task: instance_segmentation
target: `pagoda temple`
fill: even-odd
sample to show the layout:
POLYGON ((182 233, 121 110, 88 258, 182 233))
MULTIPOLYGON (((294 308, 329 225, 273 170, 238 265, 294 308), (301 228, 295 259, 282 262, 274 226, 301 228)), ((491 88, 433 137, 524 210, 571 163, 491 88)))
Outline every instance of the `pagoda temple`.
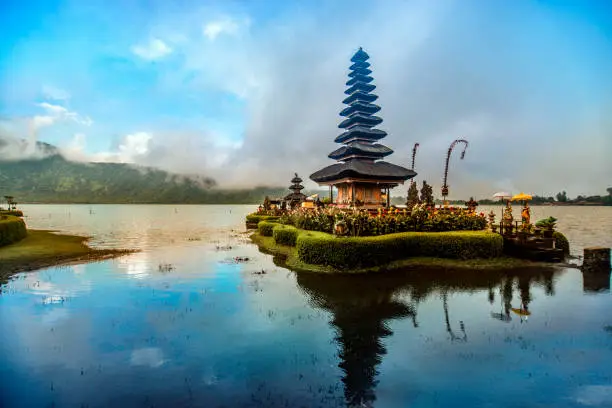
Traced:
POLYGON ((371 93, 376 87, 372 83, 369 56, 361 47, 351 59, 349 79, 345 84, 349 87, 345 92, 347 96, 342 103, 349 105, 339 114, 346 118, 338 126, 345 131, 335 138, 335 142, 344 145, 327 156, 339 162, 326 167, 310 175, 311 179, 321 185, 330 185, 330 195, 333 203, 333 186, 337 188, 338 192, 335 202, 338 207, 346 207, 379 208, 390 204, 390 189, 416 176, 415 171, 380 160, 390 155, 394 150, 376 142, 388 135, 385 131, 373 128, 383 122, 381 118, 375 115, 381 108, 373 103, 379 97, 371 93))
POLYGON ((306 196, 300 191, 304 189, 304 186, 300 184, 303 180, 299 177, 297 173, 295 173, 295 177, 291 181, 292 185, 288 188, 293 192, 284 197, 285 202, 287 202, 290 208, 293 209, 300 206, 301 203, 306 200, 306 196))

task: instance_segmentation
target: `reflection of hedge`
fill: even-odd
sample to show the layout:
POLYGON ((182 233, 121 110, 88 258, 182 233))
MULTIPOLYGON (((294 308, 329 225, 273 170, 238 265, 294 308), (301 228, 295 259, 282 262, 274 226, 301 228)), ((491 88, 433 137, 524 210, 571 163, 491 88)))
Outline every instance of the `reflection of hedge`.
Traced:
POLYGON ((281 217, 277 216, 261 215, 254 214, 250 214, 246 216, 246 222, 253 223, 258 223, 261 221, 275 221, 279 219, 281 217))
POLYGON ((555 231, 553 234, 553 238, 555 238, 555 244, 556 248, 561 249, 562 249, 565 255, 569 254, 570 250, 570 245, 568 240, 567 239, 561 232, 555 231))
POLYGON ((299 234, 296 242, 298 257, 303 262, 311 264, 322 264, 340 268, 363 267, 383 264, 396 260, 412 257, 428 257, 466 259, 499 257, 502 253, 503 247, 503 239, 501 235, 488 232, 477 231, 425 233, 419 232, 409 232, 370 237, 360 237, 338 238, 326 233, 307 231, 299 234))
POLYGON ((5 246, 19 241, 23 239, 27 236, 27 232, 25 222, 20 218, 13 216, 4 216, 4 215, 0 217, 0 246, 5 246))
POLYGON ((263 236, 269 236, 267 237, 273 236, 273 230, 275 226, 279 225, 278 223, 269 221, 260 221, 258 224, 258 232, 263 236))
POLYGON ((295 246, 297 238, 299 231, 297 228, 291 226, 283 225, 276 225, 273 229, 273 236, 276 243, 282 245, 295 246))

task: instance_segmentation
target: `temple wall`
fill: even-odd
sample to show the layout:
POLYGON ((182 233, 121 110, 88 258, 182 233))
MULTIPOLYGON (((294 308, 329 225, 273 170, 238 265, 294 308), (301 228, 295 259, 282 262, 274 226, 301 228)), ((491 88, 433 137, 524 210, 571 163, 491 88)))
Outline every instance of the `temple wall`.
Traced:
MULTIPOLYGON (((381 189, 378 185, 374 184, 357 183, 355 186, 355 199, 363 202, 366 204, 379 205, 383 204, 381 196, 381 189)), ((346 183, 336 185, 337 191, 337 195, 334 201, 338 204, 349 204, 354 200, 352 195, 353 191, 352 184, 346 183)))

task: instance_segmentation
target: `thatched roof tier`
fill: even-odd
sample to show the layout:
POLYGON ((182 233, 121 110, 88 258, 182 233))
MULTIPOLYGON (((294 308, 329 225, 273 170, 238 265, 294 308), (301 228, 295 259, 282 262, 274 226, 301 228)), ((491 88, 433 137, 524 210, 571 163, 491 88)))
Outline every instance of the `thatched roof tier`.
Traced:
POLYGON ((354 77, 361 76, 367 76, 371 74, 372 72, 370 69, 366 68, 356 68, 349 73, 348 76, 352 78, 354 77))
POLYGON ((357 62, 353 64, 348 68, 352 71, 367 69, 370 67, 370 63, 366 62, 357 62))
POLYGON ((371 115, 381 110, 380 106, 372 104, 366 102, 356 101, 340 112, 340 116, 344 116, 349 117, 356 114, 360 114, 371 115))
POLYGON ((373 127, 383 122, 382 118, 375 116, 357 114, 352 116, 341 122, 338 126, 340 128, 351 128, 356 126, 369 127, 373 127))
POLYGON ((383 138, 388 134, 384 131, 379 129, 371 129, 366 127, 358 126, 354 126, 336 137, 334 141, 337 143, 346 143, 352 140, 356 140, 373 141, 378 140, 383 138))
POLYGON ((354 93, 346 98, 342 101, 345 104, 351 104, 355 102, 355 101, 359 101, 369 103, 374 102, 378 97, 377 95, 366 93, 368 92, 363 92, 359 91, 354 93))
POLYGON ((369 55, 360 47, 358 51, 351 57, 350 61, 355 63, 360 62, 364 62, 368 60, 369 59, 369 55))
POLYGON ((373 77, 366 75, 361 74, 357 74, 347 81, 346 84, 347 86, 351 86, 358 82, 363 83, 369 83, 373 81, 373 77))
POLYGON ((393 153, 393 150, 381 144, 374 144, 359 142, 352 142, 347 145, 340 148, 329 154, 329 157, 333 159, 342 161, 349 157, 354 156, 375 160, 380 159, 393 153))
POLYGON ((361 82, 356 82, 354 85, 347 89, 344 93, 348 95, 352 95, 353 93, 360 92, 368 93, 374 90, 377 87, 374 85, 361 82))
POLYGON ((374 162, 370 161, 355 160, 351 160, 346 162, 333 164, 322 169, 310 175, 311 179, 316 182, 327 182, 352 177, 362 179, 374 180, 382 182, 403 181, 414 177, 417 173, 412 170, 383 161, 374 162))

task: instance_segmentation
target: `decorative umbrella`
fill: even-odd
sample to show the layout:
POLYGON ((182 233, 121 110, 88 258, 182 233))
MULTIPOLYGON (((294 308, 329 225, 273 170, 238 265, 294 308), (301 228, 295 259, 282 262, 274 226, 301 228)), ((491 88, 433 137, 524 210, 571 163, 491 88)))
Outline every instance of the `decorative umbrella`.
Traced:
POLYGON ((512 197, 512 201, 527 201, 532 200, 532 196, 528 194, 521 192, 521 193, 516 195, 512 197))
POLYGON ((318 194, 314 194, 308 197, 307 196, 307 200, 315 201, 318 197, 318 194))
MULTIPOLYGON (((504 201, 509 200, 512 198, 512 194, 508 192, 498 192, 493 195, 493 198, 497 198, 501 201, 504 201)), ((502 219, 503 221, 503 213, 504 209, 502 208, 501 218, 500 219, 500 224, 502 219)))
POLYGON ((512 194, 508 192, 498 192, 493 195, 493 198, 498 198, 501 200, 508 199, 512 198, 512 194))

